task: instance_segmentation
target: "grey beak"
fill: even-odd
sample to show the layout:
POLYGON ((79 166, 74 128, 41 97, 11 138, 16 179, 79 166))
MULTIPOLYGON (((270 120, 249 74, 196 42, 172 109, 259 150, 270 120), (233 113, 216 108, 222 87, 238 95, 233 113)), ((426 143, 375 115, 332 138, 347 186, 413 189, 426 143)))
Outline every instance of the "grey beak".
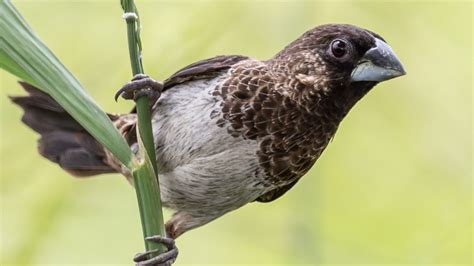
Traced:
POLYGON ((351 81, 371 81, 380 82, 404 75, 406 74, 405 70, 397 57, 389 45, 378 39, 376 39, 376 46, 368 50, 352 72, 351 75, 351 81))

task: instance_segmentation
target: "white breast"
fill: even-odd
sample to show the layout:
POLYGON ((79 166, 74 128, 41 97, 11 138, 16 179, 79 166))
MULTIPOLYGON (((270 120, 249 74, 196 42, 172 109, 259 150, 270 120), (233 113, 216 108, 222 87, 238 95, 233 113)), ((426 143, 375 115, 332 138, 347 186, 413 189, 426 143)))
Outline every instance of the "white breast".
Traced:
POLYGON ((263 174, 258 171, 258 160, 256 155, 258 144, 256 140, 245 140, 240 137, 236 138, 227 133, 226 127, 217 127, 216 122, 220 108, 220 100, 211 94, 222 78, 217 78, 210 80, 200 80, 176 86, 164 92, 155 106, 153 114, 153 128, 156 146, 158 164, 160 168, 160 183, 164 205, 174 209, 191 211, 198 209, 220 215, 224 212, 237 208, 254 199, 269 189, 264 183, 263 174))

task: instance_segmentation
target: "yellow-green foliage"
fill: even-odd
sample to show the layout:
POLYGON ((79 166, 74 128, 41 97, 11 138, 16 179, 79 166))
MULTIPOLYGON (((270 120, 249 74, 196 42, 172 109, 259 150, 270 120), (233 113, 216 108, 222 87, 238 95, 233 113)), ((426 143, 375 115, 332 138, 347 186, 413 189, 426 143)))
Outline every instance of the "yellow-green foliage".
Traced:
MULTIPOLYGON (((213 1, 206 2, 188 1, 138 1, 143 28, 142 33, 145 70, 154 78, 163 79, 179 68, 196 60, 220 54, 243 54, 263 59, 269 57, 309 28, 327 22, 350 23, 371 29, 386 38, 406 67, 408 75, 379 85, 354 108, 342 124, 334 140, 312 170, 284 197, 270 204, 254 203, 178 238, 180 253, 177 264, 240 263, 294 264, 299 263, 357 263, 439 264, 471 263, 472 235, 472 3, 361 2, 213 1)), ((15 263, 22 264, 56 263, 129 264, 134 253, 144 249, 134 191, 121 176, 112 175, 84 180, 74 179, 36 153, 36 134, 20 123, 21 111, 7 101, 6 94, 22 93, 14 78, 2 71, 0 104, 1 126, 1 264, 15 263)), ((102 107, 111 112, 126 112, 131 108, 132 102, 113 102, 113 92, 130 78, 125 29, 118 1, 50 1, 37 3, 17 1, 16 6, 46 43, 82 82, 102 107)))
POLYGON ((106 147, 126 166, 130 168, 133 164, 132 153, 126 142, 120 135, 108 117, 89 96, 76 78, 69 72, 49 49, 40 41, 9 0, 1 0, 0 5, 0 68, 12 73, 20 79, 31 83, 50 95, 78 122, 93 136, 106 147))

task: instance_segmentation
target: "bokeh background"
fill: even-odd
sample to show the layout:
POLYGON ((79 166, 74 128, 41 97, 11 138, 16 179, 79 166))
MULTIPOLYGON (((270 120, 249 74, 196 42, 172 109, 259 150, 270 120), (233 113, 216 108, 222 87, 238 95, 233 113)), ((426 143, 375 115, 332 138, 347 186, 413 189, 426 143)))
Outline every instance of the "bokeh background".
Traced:
MULTIPOLYGON (((355 24, 373 30, 386 38, 405 65, 408 75, 379 85, 354 108, 342 124, 334 140, 312 170, 283 198, 268 204, 252 203, 178 239, 180 254, 176 265, 195 264, 378 264, 471 264, 473 250, 472 161, 472 2, 355 1, 349 2, 249 1, 190 1, 137 1, 143 24, 142 37, 146 72, 158 79, 164 79, 178 69, 194 61, 220 54, 240 54, 266 59, 307 30, 319 24, 334 22, 355 24)), ((6 95, 23 94, 14 77, 1 71, 1 114, 1 265, 104 264, 130 264, 132 255, 144 249, 135 192, 119 174, 87 179, 74 179, 52 163, 40 157, 36 151, 36 134, 20 123, 21 110, 10 103, 6 95)), ((132 107, 132 102, 113 102, 114 91, 131 78, 125 28, 119 1, 14 1, 17 7, 45 42, 79 79, 101 106, 109 112, 126 112, 132 107)))

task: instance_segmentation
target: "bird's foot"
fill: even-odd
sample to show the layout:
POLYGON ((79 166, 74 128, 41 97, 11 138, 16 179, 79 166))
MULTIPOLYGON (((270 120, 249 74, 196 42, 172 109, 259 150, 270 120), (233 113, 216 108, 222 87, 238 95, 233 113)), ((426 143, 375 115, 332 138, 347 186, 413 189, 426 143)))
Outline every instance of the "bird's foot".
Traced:
POLYGON ((158 250, 152 250, 137 254, 133 259, 137 266, 168 266, 174 263, 176 259, 178 254, 178 250, 175 244, 174 239, 157 235, 149 237, 147 237, 146 240, 160 243, 164 245, 167 249, 167 251, 149 259, 148 258, 150 254, 158 253, 158 250))
POLYGON ((135 102, 139 97, 147 95, 152 101, 158 99, 161 93, 163 87, 162 83, 151 78, 147 75, 143 74, 136 74, 130 82, 126 83, 122 88, 117 91, 114 98, 117 102, 118 97, 121 96, 125 99, 133 99, 135 102))

